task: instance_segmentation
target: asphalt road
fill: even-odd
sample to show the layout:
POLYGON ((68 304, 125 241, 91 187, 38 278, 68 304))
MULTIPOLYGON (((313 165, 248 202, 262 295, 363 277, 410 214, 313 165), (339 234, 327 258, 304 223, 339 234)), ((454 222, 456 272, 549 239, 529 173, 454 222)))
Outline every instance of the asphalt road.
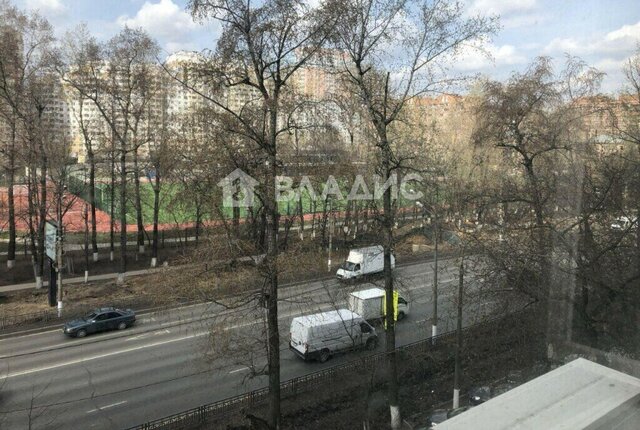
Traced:
MULTIPOLYGON (((259 368, 265 364, 264 354, 256 341, 262 337, 263 324, 260 309, 246 305, 236 308, 210 303, 189 306, 142 317, 135 326, 125 331, 94 335, 83 339, 69 339, 59 330, 0 339, 0 429, 63 429, 76 428, 115 429, 128 427, 258 388, 267 385, 264 377, 248 378, 252 367, 259 368)), ((349 289, 364 289, 367 285, 345 286, 333 281, 308 283, 283 290, 279 307, 281 334, 281 371, 283 380, 298 376, 353 359, 368 352, 354 352, 334 357, 326 363, 305 363, 288 350, 289 323, 294 316, 345 307, 344 299, 349 289)), ((397 326, 397 346, 430 337, 432 301, 432 262, 398 268, 399 288, 411 302, 411 314, 397 326)), ((453 261, 441 261, 439 305, 440 332, 454 330, 458 274, 453 261)), ((478 321, 494 309, 491 302, 475 299, 465 306, 465 326, 478 321)), ((475 282, 473 276, 466 274, 467 286, 472 292, 475 282)), ((376 351, 384 349, 384 336, 379 327, 381 343, 376 351)))

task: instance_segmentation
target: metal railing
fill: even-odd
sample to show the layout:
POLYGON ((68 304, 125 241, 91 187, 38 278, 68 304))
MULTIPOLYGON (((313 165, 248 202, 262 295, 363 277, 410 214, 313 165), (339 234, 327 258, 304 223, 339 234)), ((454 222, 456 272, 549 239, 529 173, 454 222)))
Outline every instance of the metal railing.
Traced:
MULTIPOLYGON (((173 430, 188 429, 195 425, 202 424, 215 417, 220 417, 247 407, 257 405, 265 401, 268 396, 268 388, 264 387, 244 394, 235 396, 218 401, 132 427, 126 430, 150 430, 154 429, 173 430)), ((383 362, 387 352, 380 352, 351 361, 297 377, 281 382, 281 398, 299 394, 311 389, 317 388, 318 384, 357 370, 371 369, 383 362)), ((418 350, 423 350, 434 345, 442 345, 446 339, 454 340, 455 330, 395 348, 397 352, 410 352, 418 350)), ((494 318, 463 328, 463 332, 486 325, 527 312, 533 312, 533 307, 506 315, 494 318)))
POLYGON ((50 310, 45 310, 31 313, 8 315, 4 314, 0 316, 0 330, 10 327, 20 326, 28 324, 53 321, 58 319, 56 309, 52 309, 50 310))

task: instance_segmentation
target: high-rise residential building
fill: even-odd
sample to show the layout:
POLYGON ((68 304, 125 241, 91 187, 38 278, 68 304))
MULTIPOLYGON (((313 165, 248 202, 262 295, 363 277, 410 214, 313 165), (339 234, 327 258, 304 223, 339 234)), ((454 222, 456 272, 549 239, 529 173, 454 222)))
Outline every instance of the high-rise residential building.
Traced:
POLYGON ((197 66, 202 63, 203 59, 202 55, 196 52, 186 51, 181 51, 170 55, 165 61, 164 67, 174 76, 164 76, 167 91, 166 98, 166 107, 168 115, 176 115, 192 113, 204 107, 205 105, 205 98, 192 89, 193 85, 197 91, 203 92, 207 90, 201 85, 198 85, 197 74, 197 66))
MULTIPOLYGON (((303 66, 293 75, 293 86, 298 93, 314 100, 326 100, 336 95, 340 88, 341 70, 345 61, 345 53, 335 49, 321 49, 310 56, 303 66)), ((304 49, 300 49, 295 53, 298 59, 307 54, 304 49)))

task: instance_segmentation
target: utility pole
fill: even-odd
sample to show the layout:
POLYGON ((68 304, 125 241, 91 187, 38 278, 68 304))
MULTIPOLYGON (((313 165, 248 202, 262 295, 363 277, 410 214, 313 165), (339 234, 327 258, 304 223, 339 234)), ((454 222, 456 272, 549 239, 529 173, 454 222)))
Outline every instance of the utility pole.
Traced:
POLYGON ((455 354, 455 367, 454 382, 453 405, 454 409, 459 407, 460 381, 461 371, 460 366, 462 343, 462 318, 464 271, 464 256, 461 256, 459 272, 458 300, 457 309, 456 347, 455 354))
POLYGON ((89 210, 87 204, 85 204, 84 209, 85 236, 84 238, 85 258, 85 269, 84 280, 86 284, 88 282, 89 270, 89 243, 88 236, 89 238, 88 219, 88 214, 89 210))
POLYGON ((58 229, 56 237, 56 260, 57 282, 57 314, 59 318, 62 316, 63 302, 63 285, 62 281, 63 259, 63 236, 62 213, 62 201, 63 197, 62 195, 63 191, 61 191, 58 196, 57 213, 57 227, 58 229))
POLYGON ((332 231, 334 227, 334 221, 331 217, 332 214, 331 201, 329 201, 330 208, 329 217, 329 236, 328 257, 328 270, 330 273, 332 264, 331 260, 332 240, 332 231))
POLYGON ((433 298, 432 296, 433 304, 432 327, 432 344, 435 344, 438 331, 437 332, 438 318, 438 250, 439 228, 437 216, 437 213, 434 209, 433 239, 434 243, 434 261, 433 284, 433 298))
POLYGON ((434 247, 434 265, 432 293, 433 306, 432 321, 432 344, 435 345, 438 332, 437 325, 438 327, 438 262, 439 254, 438 256, 439 234, 439 224, 437 207, 439 198, 438 195, 438 180, 436 177, 435 188, 435 199, 432 206, 433 218, 432 232, 434 247))

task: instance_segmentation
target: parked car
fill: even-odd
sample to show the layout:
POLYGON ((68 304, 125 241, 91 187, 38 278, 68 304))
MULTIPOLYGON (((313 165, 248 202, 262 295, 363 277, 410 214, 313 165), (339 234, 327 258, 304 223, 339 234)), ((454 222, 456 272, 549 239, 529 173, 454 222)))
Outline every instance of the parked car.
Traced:
POLYGON ((492 389, 487 386, 482 386, 478 387, 474 387, 469 390, 469 404, 474 405, 478 405, 487 401, 492 398, 492 389))
POLYGON ((123 330, 133 325, 136 320, 135 312, 130 309, 122 310, 111 307, 96 309, 84 317, 67 322, 64 326, 63 333, 69 336, 82 338, 89 334, 111 330, 123 330))

